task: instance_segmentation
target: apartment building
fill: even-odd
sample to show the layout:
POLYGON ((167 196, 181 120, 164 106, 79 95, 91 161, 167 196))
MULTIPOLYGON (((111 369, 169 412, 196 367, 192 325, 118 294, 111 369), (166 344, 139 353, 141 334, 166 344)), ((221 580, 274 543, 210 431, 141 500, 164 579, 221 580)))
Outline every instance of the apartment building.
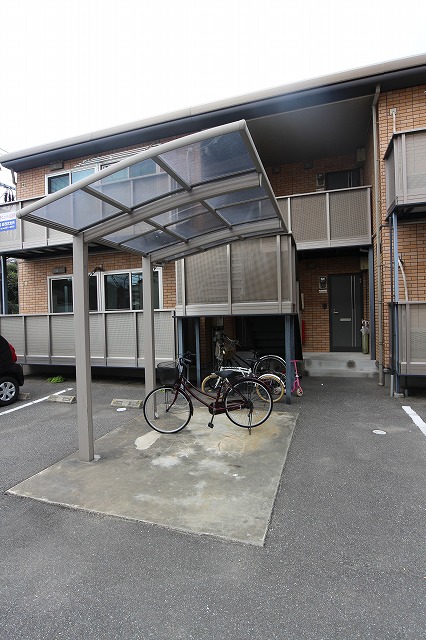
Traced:
POLYGON ((280 87, 0 156, 2 164, 16 175, 17 201, 1 205, 0 249, 3 271, 7 257, 19 260, 19 316, 0 315, 0 331, 14 342, 21 360, 29 364, 73 364, 75 356, 74 320, 76 287, 74 236, 86 235, 92 366, 145 367, 143 271, 152 267, 156 359, 172 358, 178 343, 196 350, 201 364, 211 361, 214 332, 221 327, 245 347, 302 357, 303 353, 358 352, 367 348, 377 367, 380 384, 389 372, 397 393, 426 372, 426 56, 417 56, 280 87), (121 215, 135 220, 127 235, 109 225, 100 234, 98 226, 121 215), (103 204, 87 205, 99 181, 103 204), (139 194, 126 202, 129 187, 139 194), (173 206, 174 217, 160 220, 173 206), (234 183, 224 187, 224 176, 234 183), (170 198, 169 210, 163 199, 170 198))

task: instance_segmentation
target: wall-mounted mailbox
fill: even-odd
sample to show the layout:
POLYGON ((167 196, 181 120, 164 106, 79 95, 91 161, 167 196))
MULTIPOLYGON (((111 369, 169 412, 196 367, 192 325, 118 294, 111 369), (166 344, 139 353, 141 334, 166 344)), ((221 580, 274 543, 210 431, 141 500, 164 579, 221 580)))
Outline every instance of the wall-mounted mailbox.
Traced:
POLYGON ((328 287, 327 276, 320 276, 319 279, 319 292, 327 292, 328 287))

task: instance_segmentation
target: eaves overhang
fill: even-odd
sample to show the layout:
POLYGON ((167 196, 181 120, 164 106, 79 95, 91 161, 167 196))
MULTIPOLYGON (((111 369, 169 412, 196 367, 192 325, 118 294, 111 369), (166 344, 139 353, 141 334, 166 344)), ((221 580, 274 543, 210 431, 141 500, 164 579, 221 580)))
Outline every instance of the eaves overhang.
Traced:
POLYGON ((4 167, 17 172, 48 164, 57 161, 98 154, 115 149, 144 144, 184 135, 242 119, 247 121, 290 111, 373 95, 378 84, 382 92, 425 83, 426 73, 426 54, 421 55, 312 79, 194 107, 142 120, 7 154, 1 156, 1 163, 4 167))

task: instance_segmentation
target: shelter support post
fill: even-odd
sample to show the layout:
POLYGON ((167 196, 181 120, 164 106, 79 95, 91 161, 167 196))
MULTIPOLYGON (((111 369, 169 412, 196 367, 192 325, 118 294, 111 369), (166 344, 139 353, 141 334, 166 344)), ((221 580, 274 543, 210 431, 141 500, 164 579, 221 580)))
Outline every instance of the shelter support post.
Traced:
POLYGON ((200 332, 200 318, 195 318, 195 327, 196 359, 196 383, 198 387, 201 387, 201 369, 200 346, 201 341, 200 332))
POLYGON ((88 250, 88 245, 84 243, 83 236, 74 236, 73 241, 73 271, 75 352, 76 372, 77 406, 79 456, 82 461, 91 462, 94 457, 91 374, 90 351, 89 304, 88 250))
POLYGON ((156 384, 155 355, 154 315, 153 292, 153 273, 151 260, 150 256, 144 256, 142 260, 143 272, 143 311, 144 333, 144 352, 145 374, 145 391, 146 395, 155 388, 156 384))
POLYGON ((184 337, 183 322, 183 318, 177 318, 177 354, 182 356, 185 352, 185 342, 184 337))

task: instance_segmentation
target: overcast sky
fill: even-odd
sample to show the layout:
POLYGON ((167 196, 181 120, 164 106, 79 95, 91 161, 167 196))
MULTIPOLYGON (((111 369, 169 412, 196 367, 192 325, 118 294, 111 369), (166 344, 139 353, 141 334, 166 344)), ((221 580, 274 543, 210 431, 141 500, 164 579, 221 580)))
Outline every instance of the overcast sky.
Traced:
POLYGON ((426 52, 426 0, 359 0, 355 2, 347 0, 213 0, 72 0, 3 0, 0 44, 2 78, 0 106, 0 153, 9 152, 193 106, 306 79, 426 52))

